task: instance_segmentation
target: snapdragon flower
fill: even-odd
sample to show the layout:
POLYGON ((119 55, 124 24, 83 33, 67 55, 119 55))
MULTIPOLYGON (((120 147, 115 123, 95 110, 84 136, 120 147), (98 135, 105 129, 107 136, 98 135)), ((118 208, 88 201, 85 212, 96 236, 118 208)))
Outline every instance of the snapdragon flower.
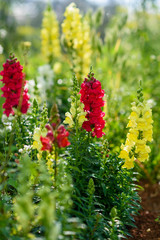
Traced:
POLYGON ((129 128, 129 133, 127 134, 127 138, 125 143, 124 145, 122 144, 120 153, 119 157, 124 159, 125 161, 124 165, 122 166, 129 169, 134 167, 134 162, 136 159, 140 161, 141 162, 148 160, 150 151, 151 151, 149 146, 147 146, 147 142, 151 142, 153 140, 152 136, 153 132, 153 128, 152 123, 153 123, 152 116, 152 112, 149 103, 143 100, 141 90, 140 91, 141 95, 140 93, 141 99, 138 95, 138 103, 132 103, 132 111, 129 117, 129 122, 127 126, 129 128))
POLYGON ((103 101, 104 91, 105 90, 102 90, 100 81, 99 81, 94 77, 94 73, 89 73, 88 78, 85 78, 84 82, 81 85, 80 93, 81 95, 80 101, 84 104, 84 111, 88 112, 87 113, 85 117, 86 117, 86 121, 83 122, 82 127, 83 128, 88 132, 92 132, 92 136, 95 137, 95 136, 98 138, 102 137, 105 133, 103 132, 102 131, 105 126, 105 122, 103 118, 105 115, 105 114, 101 109, 101 107, 103 107, 105 102, 103 101))
POLYGON ((77 109, 76 108, 76 103, 74 102, 71 103, 71 105, 70 112, 66 112, 65 115, 65 120, 63 121, 64 123, 69 125, 70 129, 71 128, 76 124, 76 119, 78 124, 78 125, 80 128, 85 120, 85 117, 87 113, 83 110, 84 106, 83 103, 79 102, 81 101, 79 99, 77 102, 77 109))
POLYGON ((30 96, 28 94, 28 90, 29 89, 25 88, 26 82, 24 79, 25 75, 22 71, 23 67, 20 63, 14 56, 10 56, 10 57, 3 65, 3 69, 0 73, 1 76, 3 77, 1 81, 5 84, 1 89, 3 93, 2 97, 6 98, 6 100, 2 107, 6 110, 3 112, 8 118, 10 114, 14 115, 15 113, 15 109, 18 109, 21 113, 26 114, 28 109, 30 105, 29 100, 30 96))
POLYGON ((89 71, 89 70, 91 63, 91 53, 92 55, 91 45, 90 28, 89 24, 86 19, 82 18, 78 8, 77 9, 75 3, 71 3, 66 9, 65 13, 64 14, 65 18, 62 24, 62 29, 64 36, 65 42, 68 49, 68 51, 71 55, 71 61, 73 65, 73 69, 79 82, 81 82, 81 78, 85 77, 89 71))
POLYGON ((42 21, 41 37, 42 41, 42 54, 43 54, 49 63, 52 58, 54 58, 59 57, 61 52, 60 47, 59 35, 59 31, 58 20, 57 22, 56 16, 54 12, 51 8, 52 7, 48 7, 44 12, 44 17, 42 21))

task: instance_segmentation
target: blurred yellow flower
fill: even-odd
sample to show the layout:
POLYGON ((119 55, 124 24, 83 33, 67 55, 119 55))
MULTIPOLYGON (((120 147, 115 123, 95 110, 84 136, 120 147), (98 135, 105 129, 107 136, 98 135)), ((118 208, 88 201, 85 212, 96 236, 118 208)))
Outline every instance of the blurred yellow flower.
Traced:
POLYGON ((31 46, 31 42, 27 41, 25 41, 24 40, 23 45, 25 48, 30 48, 31 46))
POLYGON ((85 19, 83 19, 80 13, 78 7, 77 9, 75 3, 71 3, 66 9, 65 13, 64 14, 65 18, 62 24, 62 29, 65 39, 66 44, 68 48, 68 51, 71 55, 73 67, 73 69, 75 73, 78 80, 81 81, 88 73, 90 68, 91 62, 91 53, 92 55, 91 46, 90 27, 88 21, 85 19))
POLYGON ((41 36, 42 52, 43 56, 47 59, 48 62, 52 59, 60 56, 61 52, 60 48, 59 31, 58 20, 57 22, 56 16, 54 12, 51 8, 52 7, 48 7, 44 12, 44 16, 42 22, 41 36))
POLYGON ((56 62, 53 67, 53 69, 54 73, 58 74, 61 73, 62 68, 62 64, 60 62, 56 62))

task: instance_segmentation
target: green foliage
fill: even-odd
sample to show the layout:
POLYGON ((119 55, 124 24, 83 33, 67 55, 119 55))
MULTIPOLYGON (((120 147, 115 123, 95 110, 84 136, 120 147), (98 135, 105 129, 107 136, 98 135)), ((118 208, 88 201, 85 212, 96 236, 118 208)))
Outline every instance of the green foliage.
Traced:
POLYGON ((117 211, 115 207, 114 206, 111 210, 110 214, 111 218, 111 221, 109 223, 109 230, 110 228, 109 235, 109 239, 111 240, 115 240, 113 239, 117 240, 125 237, 124 236, 124 235, 121 234, 121 230, 119 230, 121 225, 122 225, 122 223, 119 218, 117 214, 117 211))
POLYGON ((72 203, 70 199, 71 185, 71 180, 69 176, 64 172, 64 167, 60 162, 58 166, 57 186, 55 189, 53 186, 53 180, 50 175, 45 165, 42 161, 38 163, 31 161, 30 157, 26 154, 21 157, 19 166, 18 183, 18 194, 15 198, 13 202, 13 207, 16 223, 16 230, 14 233, 15 236, 26 237, 28 239, 40 236, 47 240, 58 239, 60 235, 62 239, 70 239, 66 236, 66 232, 68 233, 71 228, 72 230, 69 235, 75 234, 74 231, 74 227, 75 221, 69 221, 69 210, 72 203))
POLYGON ((17 219, 18 225, 21 230, 19 234, 20 234, 20 236, 24 237, 28 235, 32 227, 32 222, 34 219, 34 210, 35 206, 32 202, 33 194, 33 190, 31 190, 31 183, 30 179, 35 170, 35 164, 32 163, 30 159, 27 155, 25 155, 21 158, 21 162, 19 167, 20 174, 19 172, 18 181, 18 193, 19 193, 15 200, 14 207, 14 212, 17 219))
POLYGON ((93 15, 93 12, 89 10, 86 15, 85 17, 89 22, 91 30, 91 38, 92 50, 94 51, 94 55, 93 62, 95 65, 96 60, 95 56, 98 57, 102 54, 102 40, 100 36, 100 29, 99 29, 103 21, 104 17, 104 11, 102 9, 98 9, 93 15))
POLYGON ((107 238, 115 234, 128 235, 127 226, 134 226, 133 221, 135 220, 132 216, 137 214, 140 207, 139 201, 140 200, 136 191, 138 188, 132 181, 133 178, 132 174, 122 169, 123 162, 119 159, 116 154, 108 154, 107 145, 102 146, 95 143, 88 143, 91 139, 85 135, 83 130, 79 135, 72 138, 72 145, 68 148, 69 154, 67 158, 69 171, 72 176, 74 185, 74 191, 72 197, 74 204, 74 209, 73 213, 78 217, 82 219, 87 226, 86 231, 82 234, 80 239, 101 239, 109 239, 107 238), (113 214, 109 215, 113 208, 117 208, 117 218, 114 219, 113 214), (118 219, 122 220, 116 223, 118 219), (115 233, 115 225, 117 229, 115 233), (111 220, 112 224, 109 224, 111 220))

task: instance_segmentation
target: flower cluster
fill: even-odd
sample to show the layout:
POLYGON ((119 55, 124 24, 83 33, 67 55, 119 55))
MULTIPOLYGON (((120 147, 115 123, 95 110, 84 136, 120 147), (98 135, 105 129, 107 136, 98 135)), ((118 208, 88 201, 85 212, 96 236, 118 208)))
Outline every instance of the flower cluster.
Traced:
POLYGON ((58 126, 57 130, 56 128, 55 130, 55 124, 48 124, 47 123, 46 128, 48 131, 46 137, 40 136, 40 141, 41 139, 42 146, 41 150, 43 151, 47 151, 51 152, 54 144, 55 147, 55 145, 59 147, 57 148, 62 148, 70 145, 70 142, 68 140, 69 132, 67 131, 66 130, 63 125, 58 126))
POLYGON ((152 112, 148 102, 143 101, 139 101, 136 105, 136 102, 132 103, 132 111, 129 117, 129 122, 127 126, 128 127, 130 128, 127 137, 125 144, 124 146, 122 143, 121 150, 119 157, 125 159, 125 162, 123 166, 124 167, 129 169, 134 167, 134 160, 137 159, 141 162, 143 162, 148 159, 150 151, 150 147, 146 145, 148 141, 149 142, 152 141, 152 127, 153 129, 152 122, 153 122, 152 117, 152 112))
POLYGON ((48 7, 44 12, 44 17, 42 23, 41 35, 42 43, 42 52, 43 54, 47 59, 49 61, 54 57, 59 57, 60 55, 60 48, 59 33, 59 29, 58 24, 55 13, 54 12, 51 8, 52 7, 48 7))
POLYGON ((79 12, 79 11, 78 7, 77 9, 75 3, 71 3, 66 9, 64 16, 66 17, 63 23, 62 24, 62 30, 65 38, 66 44, 71 54, 72 61, 73 65, 73 69, 78 79, 79 80, 85 76, 86 76, 89 71, 89 69, 91 61, 91 53, 92 55, 91 47, 90 28, 88 23, 87 20, 83 19, 79 12))
POLYGON ((50 124, 46 124, 45 128, 47 129, 47 133, 45 137, 41 136, 40 135, 40 140, 42 144, 41 152, 42 151, 46 151, 53 152, 57 147, 60 148, 66 147, 70 145, 70 143, 68 140, 69 132, 67 131, 66 130, 62 124, 60 126, 60 117, 58 111, 57 105, 55 104, 54 104, 51 110, 50 117, 50 124))
POLYGON ((3 77, 1 81, 5 84, 1 89, 3 93, 2 96, 6 98, 6 100, 4 104, 3 103, 3 107, 5 110, 3 113, 7 115, 8 118, 10 114, 14 115, 14 109, 12 108, 18 108, 23 114, 27 113, 27 111, 30 105, 28 102, 29 98, 28 92, 28 88, 24 89, 26 82, 24 79, 24 73, 22 72, 23 68, 14 56, 10 56, 10 60, 9 58, 3 65, 3 69, 0 73, 1 76, 3 77))
POLYGON ((66 18, 62 24, 62 28, 63 32, 65 35, 65 39, 69 47, 73 47, 75 49, 79 49, 81 45, 80 38, 82 37, 81 35, 81 31, 82 23, 81 21, 82 17, 78 8, 77 9, 75 3, 71 3, 66 9, 64 15, 66 18))
POLYGON ((99 138, 103 136, 105 134, 102 131, 105 125, 105 120, 104 122, 103 118, 105 114, 106 113, 102 112, 101 107, 103 107, 105 102, 102 99, 104 95, 104 90, 102 90, 100 81, 96 80, 96 78, 94 78, 94 73, 90 73, 88 76, 88 78, 85 78, 84 82, 81 84, 81 88, 80 92, 81 96, 80 100, 84 105, 84 111, 88 112, 86 116, 87 120, 88 121, 84 121, 82 126, 86 131, 91 132, 93 137, 96 136, 99 138))

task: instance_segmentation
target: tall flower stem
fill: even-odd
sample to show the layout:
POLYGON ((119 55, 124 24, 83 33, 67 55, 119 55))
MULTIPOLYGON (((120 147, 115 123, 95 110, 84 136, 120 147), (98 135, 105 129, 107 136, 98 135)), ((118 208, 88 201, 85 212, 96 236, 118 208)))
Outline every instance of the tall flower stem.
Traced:
POLYGON ((89 145, 90 142, 90 132, 88 132, 88 138, 87 139, 89 145))
POLYGON ((55 187, 56 189, 57 175, 57 168, 58 154, 58 150, 56 145, 55 148, 55 161, 54 170, 55 168, 54 177, 55 183, 55 187))

